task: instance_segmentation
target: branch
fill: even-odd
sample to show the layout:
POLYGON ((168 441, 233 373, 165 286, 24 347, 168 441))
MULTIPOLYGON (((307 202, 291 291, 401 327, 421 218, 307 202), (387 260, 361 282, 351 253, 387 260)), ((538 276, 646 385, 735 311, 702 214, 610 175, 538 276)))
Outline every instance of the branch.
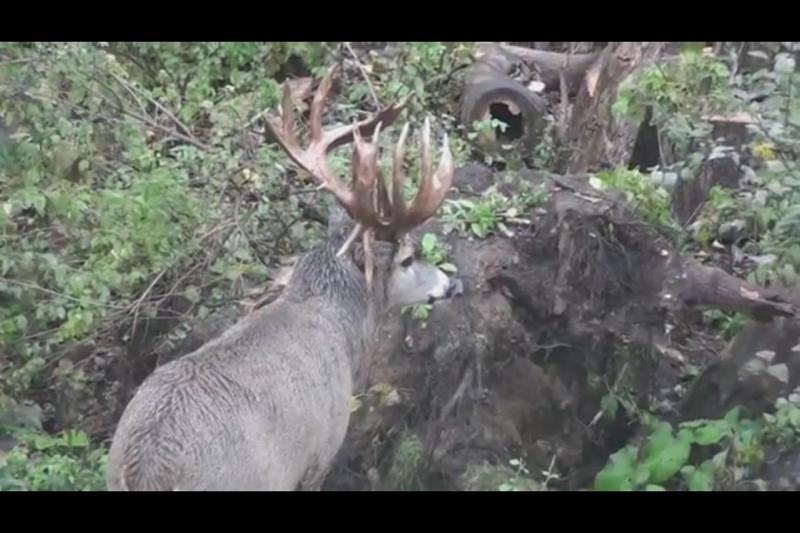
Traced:
POLYGON ((144 97, 158 109, 168 116, 185 134, 193 139, 198 143, 202 144, 192 135, 191 130, 184 124, 169 110, 152 97, 123 78, 112 72, 111 71, 110 75, 131 93, 137 101, 136 93, 138 93, 144 97))
POLYGON ((376 107, 380 109, 380 101, 368 75, 366 69, 359 59, 349 42, 344 42, 344 45, 353 57, 356 64, 368 87, 371 96, 376 107))

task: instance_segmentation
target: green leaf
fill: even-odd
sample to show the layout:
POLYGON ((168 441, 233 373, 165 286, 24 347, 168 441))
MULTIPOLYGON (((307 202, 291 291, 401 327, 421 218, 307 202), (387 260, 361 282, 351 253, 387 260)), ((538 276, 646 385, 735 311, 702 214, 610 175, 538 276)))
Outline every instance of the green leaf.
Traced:
POLYGON ((81 431, 68 431, 65 435, 67 445, 74 448, 83 448, 88 447, 90 443, 87 434, 81 431))
POLYGON ((476 223, 472 223, 470 226, 471 231, 478 237, 483 239, 486 235, 486 231, 485 230, 480 224, 476 223))
POLYGON ((672 434, 672 427, 667 422, 656 422, 652 433, 649 437, 645 449, 645 454, 648 456, 656 455, 665 449, 675 440, 672 434))
POLYGON ((673 477, 685 464, 689 456, 691 447, 691 431, 684 429, 679 434, 679 438, 673 437, 671 427, 666 423, 659 423, 656 430, 647 442, 645 463, 650 471, 650 481, 657 483, 662 483, 673 477))
POLYGON ((713 490, 714 476, 714 470, 715 466, 711 460, 710 460, 703 463, 699 469, 693 469, 692 471, 685 474, 685 479, 686 479, 689 491, 709 491, 713 490))
POLYGON ((425 233, 421 240, 421 245, 424 252, 430 252, 436 249, 437 243, 438 245, 438 240, 435 234, 431 233, 425 233))
POLYGON ((701 53, 705 46, 705 42, 681 42, 680 48, 682 52, 688 52, 701 53))
POLYGON ((424 82, 421 77, 418 77, 414 79, 414 86, 417 98, 423 98, 425 90, 424 87, 424 82))
POLYGON ((601 400, 601 408, 604 414, 609 418, 613 419, 616 415, 618 411, 619 403, 616 397, 612 394, 606 394, 601 400))
POLYGON ((650 471, 648 465, 644 464, 637 464, 634 476, 634 481, 636 486, 641 486, 646 484, 650 478, 650 471))
POLYGON ((792 408, 789 412, 788 416, 790 424, 796 428, 796 429, 800 429, 800 409, 796 408, 792 408))
POLYGON ((724 417, 724 421, 731 427, 736 427, 738 424, 740 412, 740 407, 735 407, 730 410, 724 417))
POLYGON ((627 446, 610 456, 610 462, 596 476, 594 485, 594 489, 598 491, 612 491, 633 490, 633 478, 635 471, 635 466, 637 451, 635 447, 631 446, 627 446))
POLYGON ((694 439, 697 444, 704 446, 715 444, 730 434, 730 428, 725 420, 717 420, 715 421, 709 421, 695 430, 694 435, 694 439))
POLYGON ((438 266, 442 271, 450 273, 454 273, 458 271, 458 269, 454 264, 447 262, 446 262, 438 265, 438 266))
POLYGON ((662 486, 654 484, 650 484, 645 487, 645 491, 666 491, 666 489, 662 486))
POLYGON ((191 285, 186 288, 184 292, 184 296, 192 303, 197 303, 200 299, 201 295, 199 289, 195 286, 191 285))
POLYGON ((781 275, 785 284, 788 285, 795 285, 798 279, 797 272, 792 264, 787 263, 783 265, 781 271, 781 275))

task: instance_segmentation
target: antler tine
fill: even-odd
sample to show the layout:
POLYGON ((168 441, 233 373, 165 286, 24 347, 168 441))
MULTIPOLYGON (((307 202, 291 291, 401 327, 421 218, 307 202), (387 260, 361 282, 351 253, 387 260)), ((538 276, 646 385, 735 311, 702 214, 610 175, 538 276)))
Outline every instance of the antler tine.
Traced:
MULTIPOLYGON (((397 200, 402 200, 402 190, 394 192, 394 206, 395 212, 394 221, 399 231, 406 231, 420 224, 432 216, 442 203, 451 186, 454 172, 452 155, 449 148, 448 137, 446 132, 443 139, 442 153, 436 173, 432 174, 432 163, 430 151, 430 120, 426 118, 421 141, 421 173, 418 191, 410 207, 405 206, 404 202, 397 200)), ((403 150, 402 146, 399 141, 395 154, 395 186, 403 183, 402 168, 402 162, 397 160, 399 154, 402 158, 403 150)), ((406 141, 401 135, 401 141, 406 141)))
POLYGON ((294 130, 294 104, 292 100, 290 87, 288 83, 284 84, 280 116, 281 129, 268 116, 265 122, 268 129, 279 144, 295 163, 306 171, 319 183, 320 187, 330 190, 344 207, 351 213, 352 195, 343 184, 329 169, 327 162, 327 155, 331 148, 331 143, 337 139, 330 136, 327 140, 322 132, 321 119, 321 111, 332 84, 332 77, 336 69, 334 65, 326 74, 316 92, 312 105, 310 125, 311 131, 311 143, 305 151, 300 146, 299 141, 294 130))
MULTIPOLYGON (((291 159, 313 177, 321 189, 329 190, 355 221, 365 229, 380 225, 382 207, 376 207, 374 197, 368 193, 375 192, 375 179, 381 176, 377 164, 377 146, 374 139, 372 143, 361 142, 356 147, 354 157, 354 182, 352 191, 328 168, 327 157, 332 150, 347 143, 363 141, 361 136, 391 124, 400 114, 410 99, 410 94, 399 101, 384 108, 371 117, 350 125, 337 127, 325 132, 322 127, 322 113, 329 96, 337 65, 327 70, 314 95, 309 116, 310 142, 306 150, 301 147, 294 129, 294 108, 289 83, 284 85, 280 121, 267 117, 266 122, 268 130, 291 159)), ((385 204, 385 183, 378 191, 378 206, 385 204)))
POLYGON ((353 134, 355 147, 352 160, 353 180, 354 208, 358 220, 369 227, 374 227, 382 224, 377 205, 376 186, 378 175, 378 155, 379 151, 378 140, 382 124, 378 123, 373 134, 373 141, 365 141, 357 127, 353 127, 353 134))
POLYGON ((337 65, 333 65, 326 73, 320 83, 313 99, 310 112, 310 129, 312 142, 321 142, 323 138, 322 126, 321 122, 322 108, 326 102, 332 86, 332 79, 337 69, 337 65))
POLYGON ((405 145, 410 123, 406 123, 397 142, 393 156, 393 172, 392 195, 392 213, 395 224, 405 218, 406 214, 406 207, 404 197, 405 172, 404 171, 405 145))
POLYGON ((381 167, 379 163, 379 135, 383 122, 379 122, 376 127, 373 137, 373 143, 376 149, 375 160, 376 177, 375 184, 375 209, 378 219, 384 221, 388 220, 386 216, 391 214, 391 205, 387 190, 385 178, 381 167))

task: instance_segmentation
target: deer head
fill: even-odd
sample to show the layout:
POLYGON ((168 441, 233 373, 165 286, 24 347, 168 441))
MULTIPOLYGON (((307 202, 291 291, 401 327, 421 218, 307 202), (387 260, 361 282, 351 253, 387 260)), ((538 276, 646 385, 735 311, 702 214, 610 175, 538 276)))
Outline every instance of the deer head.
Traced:
POLYGON ((310 111, 310 140, 307 148, 302 149, 294 128, 294 109, 288 82, 284 87, 280 116, 266 118, 268 130, 286 153, 318 183, 320 189, 329 191, 356 224, 336 255, 342 256, 360 238, 364 254, 364 271, 367 287, 371 288, 373 279, 373 245, 376 240, 395 244, 394 264, 387 285, 390 300, 395 306, 448 297, 460 291, 460 284, 452 281, 434 266, 416 260, 406 237, 409 232, 432 216, 443 202, 452 182, 454 170, 446 133, 443 142, 442 155, 437 170, 433 173, 430 149, 430 121, 426 119, 421 138, 421 173, 416 197, 409 203, 405 203, 403 191, 406 177, 404 168, 405 144, 410 125, 405 125, 394 150, 391 188, 390 192, 379 164, 379 131, 395 121, 407 103, 408 97, 383 109, 370 118, 355 123, 324 131, 321 124, 322 110, 330 92, 336 67, 328 69, 314 96, 310 111), (352 156, 352 178, 350 188, 330 170, 327 158, 334 149, 350 142, 354 144, 352 156), (364 139, 371 134, 371 140, 364 139))

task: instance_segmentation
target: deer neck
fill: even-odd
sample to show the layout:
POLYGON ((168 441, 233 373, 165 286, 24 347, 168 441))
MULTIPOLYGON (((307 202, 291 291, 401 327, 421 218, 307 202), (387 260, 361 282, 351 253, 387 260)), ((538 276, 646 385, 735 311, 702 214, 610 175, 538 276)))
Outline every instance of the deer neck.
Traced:
POLYGON ((356 383, 361 381, 371 353, 386 301, 386 284, 392 259, 379 258, 375 265, 375 274, 372 290, 367 290, 364 274, 348 254, 342 257, 335 256, 344 239, 332 238, 313 249, 300 259, 294 269, 285 293, 285 301, 300 304, 314 300, 321 306, 315 311, 326 315, 341 328, 341 332, 348 344, 347 348, 352 375, 356 383))

